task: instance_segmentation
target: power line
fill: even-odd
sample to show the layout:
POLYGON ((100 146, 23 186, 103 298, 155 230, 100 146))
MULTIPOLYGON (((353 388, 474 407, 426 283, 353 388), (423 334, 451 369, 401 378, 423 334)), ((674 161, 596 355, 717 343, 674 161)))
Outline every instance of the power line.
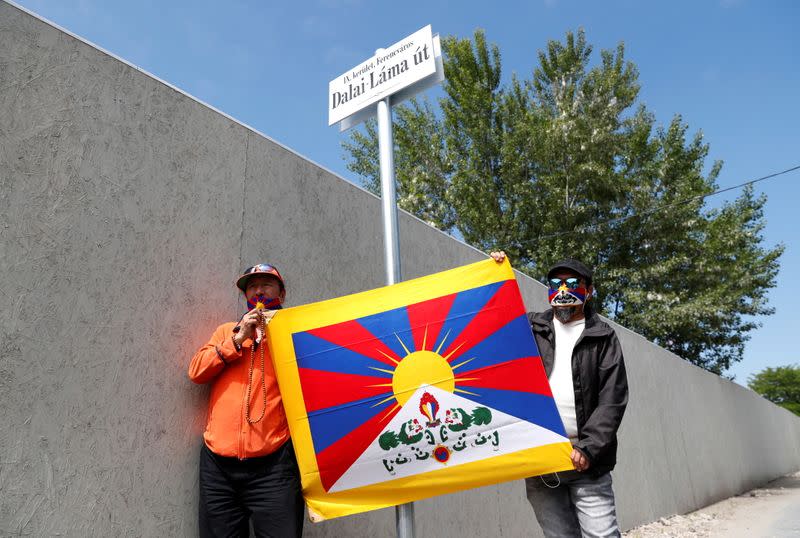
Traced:
POLYGON ((699 200, 722 193, 786 174, 800 169, 800 164, 784 170, 744 182, 740 184, 725 188, 703 195, 698 195, 662 205, 653 209, 640 213, 628 215, 611 219, 568 231, 555 232, 550 234, 540 236, 536 239, 542 240, 569 234, 584 232, 607 224, 622 222, 634 217, 644 217, 675 206, 684 204, 699 200))

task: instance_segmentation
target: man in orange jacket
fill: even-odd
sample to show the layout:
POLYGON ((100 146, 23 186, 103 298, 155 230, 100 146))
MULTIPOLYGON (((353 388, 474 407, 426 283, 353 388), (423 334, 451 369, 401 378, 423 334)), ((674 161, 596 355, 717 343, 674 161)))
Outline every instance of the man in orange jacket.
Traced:
POLYGON ((301 537, 303 524, 303 503, 298 469, 268 347, 264 341, 264 330, 285 299, 286 293, 284 281, 277 269, 269 264, 259 264, 245 270, 236 283, 247 299, 249 311, 237 322, 224 323, 215 330, 210 340, 192 358, 188 372, 190 379, 198 384, 211 383, 208 418, 199 465, 199 526, 201 537, 234 536, 248 537, 251 518, 256 537, 301 537))

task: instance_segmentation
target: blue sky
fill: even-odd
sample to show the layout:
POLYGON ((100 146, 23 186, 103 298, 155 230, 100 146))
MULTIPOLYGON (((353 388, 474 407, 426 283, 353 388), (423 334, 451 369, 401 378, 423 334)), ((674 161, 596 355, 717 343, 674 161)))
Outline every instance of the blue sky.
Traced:
MULTIPOLYGON (((711 148, 709 163, 717 159, 725 162, 718 184, 722 188, 800 164, 800 104, 800 36, 795 27, 800 18, 800 3, 738 0, 647 2, 636 1, 572 2, 557 0, 508 2, 442 1, 368 2, 364 0, 314 0, 305 2, 145 0, 135 2, 88 0, 17 0, 18 4, 151 73, 267 135, 347 179, 358 181, 346 168, 340 144, 346 136, 327 124, 327 89, 329 80, 371 56, 377 48, 390 45, 429 23, 438 34, 470 37, 478 27, 500 47, 506 80, 513 71, 526 78, 536 64, 536 53, 551 39, 562 39, 566 31, 583 27, 595 51, 625 42, 627 58, 638 65, 641 87, 640 98, 664 125, 678 112, 694 132, 701 129, 711 148)), ((757 184, 757 192, 767 193, 765 244, 786 246, 777 288, 770 295, 777 314, 762 319, 763 327, 752 335, 743 360, 729 371, 741 383, 764 367, 800 363, 800 352, 783 338, 800 327, 800 316, 793 297, 794 279, 800 276, 800 243, 796 215, 800 194, 800 171, 757 184)), ((737 196, 733 191, 708 200, 713 206, 737 196)), ((427 95, 435 100, 441 90, 431 90, 427 95)))

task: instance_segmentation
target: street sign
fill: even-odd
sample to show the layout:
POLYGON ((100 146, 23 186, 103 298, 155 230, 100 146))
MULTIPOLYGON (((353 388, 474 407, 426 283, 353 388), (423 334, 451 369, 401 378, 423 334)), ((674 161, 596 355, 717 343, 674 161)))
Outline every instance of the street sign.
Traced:
MULTIPOLYGON (((404 39, 378 52, 372 57, 329 82, 329 125, 345 120, 372 104, 422 81, 420 87, 414 87, 412 92, 403 92, 405 98, 444 79, 441 64, 441 54, 437 36, 433 36, 431 26, 428 25, 404 39)), ((358 122, 343 122, 342 129, 349 128, 375 112, 371 109, 366 115, 359 115, 358 122)), ((397 104, 401 99, 393 98, 393 104, 397 104)))

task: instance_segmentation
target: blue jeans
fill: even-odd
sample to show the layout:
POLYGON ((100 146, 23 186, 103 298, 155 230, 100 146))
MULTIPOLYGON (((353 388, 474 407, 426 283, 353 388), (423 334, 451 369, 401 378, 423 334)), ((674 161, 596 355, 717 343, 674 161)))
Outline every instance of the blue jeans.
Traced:
POLYGON ((537 519, 546 538, 589 537, 619 537, 611 475, 606 473, 596 477, 575 471, 569 471, 526 479, 526 490, 528 499, 534 509, 537 519))

